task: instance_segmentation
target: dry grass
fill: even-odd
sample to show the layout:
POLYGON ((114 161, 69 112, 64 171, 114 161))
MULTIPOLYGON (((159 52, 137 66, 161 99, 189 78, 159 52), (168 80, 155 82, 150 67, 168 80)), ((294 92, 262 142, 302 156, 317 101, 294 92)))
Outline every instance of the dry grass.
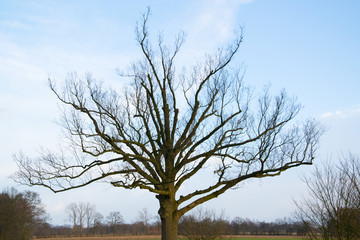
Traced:
POLYGON ((43 240, 157 240, 161 239, 161 236, 155 235, 147 235, 145 236, 104 236, 86 237, 63 237, 45 238, 40 238, 43 240))
POLYGON ((259 239, 268 239, 291 240, 296 240, 307 239, 307 237, 305 236, 289 235, 227 235, 229 236, 224 236, 223 239, 240 239, 245 240, 250 239, 254 240, 259 239))
MULTIPOLYGON (((107 236, 85 237, 68 237, 48 238, 40 238, 43 240, 160 240, 162 236, 158 235, 146 235, 142 236, 107 236)), ((269 235, 265 236, 253 235, 231 235, 229 236, 225 236, 221 239, 226 240, 263 240, 270 239, 277 240, 275 239, 284 240, 302 240, 306 237, 302 238, 299 236, 279 236, 269 235)))

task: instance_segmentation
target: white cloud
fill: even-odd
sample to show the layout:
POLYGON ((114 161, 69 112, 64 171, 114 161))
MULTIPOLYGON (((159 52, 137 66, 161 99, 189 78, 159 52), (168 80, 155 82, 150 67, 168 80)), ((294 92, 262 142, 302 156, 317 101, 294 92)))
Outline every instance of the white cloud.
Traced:
POLYGON ((215 40, 224 41, 233 36, 233 32, 236 28, 235 24, 236 20, 236 14, 240 6, 240 5, 248 3, 253 0, 216 0, 214 1, 206 1, 201 9, 196 20, 192 25, 194 33, 201 34, 209 34, 210 31, 214 36, 215 40))
POLYGON ((336 110, 338 111, 335 111, 335 115, 339 117, 343 118, 347 117, 347 115, 341 111, 340 110, 336 110))
POLYGON ((360 106, 356 106, 358 107, 356 108, 351 112, 355 114, 360 114, 360 106))
MULTIPOLYGON (((0 70, 2 73, 0 76, 10 78, 6 80, 12 81, 16 81, 17 80, 22 82, 24 83, 27 81, 23 78, 30 80, 42 80, 46 79, 46 72, 42 69, 39 67, 33 65, 29 62, 19 60, 21 59, 10 58, 6 58, 0 57, 0 70)), ((32 84, 29 82, 27 82, 27 84, 32 84)))
POLYGON ((57 203, 56 205, 49 207, 50 212, 51 211, 58 212, 64 211, 65 207, 64 203, 57 203))
POLYGON ((237 17, 241 5, 251 2, 253 0, 213 0, 211 1, 201 1, 195 8, 183 29, 186 34, 186 45, 182 50, 183 56, 191 56, 191 60, 187 59, 182 60, 180 65, 187 67, 187 66, 191 66, 197 62, 201 62, 206 54, 210 54, 220 46, 226 46, 227 42, 235 38, 235 34, 240 30, 241 24, 238 22, 242 20, 237 17))
POLYGON ((354 107, 354 106, 350 108, 340 109, 333 111, 326 112, 320 115, 321 118, 332 118, 336 117, 337 118, 341 118, 343 119, 351 117, 355 115, 360 114, 360 107, 359 105, 354 107))
POLYGON ((0 20, 0 25, 7 27, 14 28, 22 29, 27 30, 31 29, 31 27, 30 26, 15 20, 2 20, 1 22, 0 20))
POLYGON ((334 114, 331 112, 327 112, 320 115, 321 118, 325 118, 332 117, 334 114))

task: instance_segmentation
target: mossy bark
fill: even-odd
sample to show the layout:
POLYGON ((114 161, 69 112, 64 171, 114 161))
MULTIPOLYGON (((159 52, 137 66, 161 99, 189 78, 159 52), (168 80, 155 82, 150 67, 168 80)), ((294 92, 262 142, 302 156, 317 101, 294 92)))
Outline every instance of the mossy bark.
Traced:
POLYGON ((160 207, 158 212, 160 216, 161 220, 161 239, 164 240, 177 240, 178 236, 178 223, 179 219, 176 202, 175 200, 175 196, 161 195, 157 195, 158 200, 159 198, 160 207))

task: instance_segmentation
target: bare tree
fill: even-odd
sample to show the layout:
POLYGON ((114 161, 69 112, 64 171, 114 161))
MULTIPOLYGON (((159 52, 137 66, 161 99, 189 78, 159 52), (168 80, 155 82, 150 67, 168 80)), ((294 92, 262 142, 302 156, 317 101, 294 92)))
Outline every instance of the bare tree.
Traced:
POLYGON ((322 129, 313 121, 291 124, 301 107, 283 91, 277 96, 273 98, 267 89, 257 98, 242 83, 243 71, 231 63, 240 48, 243 37, 240 33, 231 44, 206 57, 204 61, 195 65, 191 71, 178 73, 175 69, 175 60, 184 41, 183 33, 178 34, 173 49, 165 45, 161 36, 155 49, 150 43, 148 28, 149 10, 137 27, 136 39, 144 57, 133 64, 128 72, 119 74, 123 78, 131 79, 132 83, 122 92, 117 92, 112 87, 108 89, 88 74, 83 78, 73 74, 69 75, 62 88, 57 88, 53 80, 49 80, 50 88, 64 106, 62 124, 68 135, 70 147, 58 154, 46 150, 38 157, 33 159, 23 155, 14 156, 20 169, 13 178, 23 184, 44 186, 55 192, 60 192, 82 187, 98 181, 106 181, 115 187, 130 189, 138 188, 147 190, 155 194, 160 204, 159 213, 162 224, 162 239, 177 239, 178 222, 181 216, 198 205, 217 197, 247 179, 268 177, 280 175, 283 171, 303 165, 311 165, 314 159, 316 148, 322 129), (195 175, 205 170, 207 165, 212 169, 208 186, 182 195, 177 195, 179 189, 195 175))
POLYGON ((107 221, 110 226, 112 229, 113 235, 115 235, 119 234, 119 225, 123 223, 124 221, 124 220, 120 212, 116 211, 113 211, 112 213, 111 211, 107 217, 107 221))
POLYGON ((80 204, 79 202, 77 206, 78 214, 78 221, 79 231, 79 235, 82 236, 83 234, 84 223, 86 212, 86 204, 82 202, 80 202, 80 204))
POLYGON ((360 239, 360 159, 352 154, 343 158, 339 166, 332 163, 328 162, 320 168, 318 167, 311 178, 305 178, 309 191, 309 198, 305 199, 301 202, 296 202, 298 209, 297 216, 304 224, 312 239, 336 239, 340 240, 344 239, 349 240, 360 239))
POLYGON ((102 222, 104 218, 103 215, 97 212, 96 212, 93 218, 92 224, 93 228, 93 234, 96 235, 94 234, 98 233, 102 234, 103 232, 101 230, 102 226, 102 222))
POLYGON ((0 240, 27 239, 29 239, 32 235, 34 228, 39 225, 45 223, 47 216, 38 194, 34 192, 28 191, 21 193, 12 188, 11 190, 0 192, 0 240))
POLYGON ((80 202, 78 203, 71 203, 66 207, 66 211, 70 221, 71 221, 73 225, 73 229, 74 233, 79 235, 82 236, 84 227, 86 223, 87 234, 89 234, 90 228, 93 221, 96 215, 96 206, 88 202, 86 203, 80 202))
POLYGON ((223 214, 217 214, 212 210, 199 208, 193 213, 185 215, 180 219, 179 229, 180 233, 190 240, 212 240, 217 239, 228 232, 226 228, 228 224, 225 219, 223 214))
POLYGON ((78 225, 78 207, 76 203, 70 203, 66 208, 66 212, 68 216, 70 221, 71 221, 73 225, 73 229, 74 233, 77 233, 78 225))
POLYGON ((148 230, 150 225, 150 222, 152 217, 150 213, 148 212, 147 208, 143 208, 140 212, 139 210, 138 217, 141 222, 143 222, 145 228, 145 232, 146 236, 148 234, 148 230))
POLYGON ((88 202, 89 203, 85 203, 85 219, 87 231, 87 235, 91 234, 90 233, 90 228, 94 226, 95 218, 99 217, 98 215, 97 217, 96 207, 95 205, 88 202))

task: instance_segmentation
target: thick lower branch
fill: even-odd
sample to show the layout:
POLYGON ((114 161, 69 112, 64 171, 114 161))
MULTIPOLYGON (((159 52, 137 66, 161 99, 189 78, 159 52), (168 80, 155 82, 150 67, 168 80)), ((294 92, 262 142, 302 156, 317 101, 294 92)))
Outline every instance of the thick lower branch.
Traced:
POLYGON ((279 175, 284 171, 288 169, 302 165, 309 165, 313 163, 307 162, 289 162, 283 166, 275 169, 271 169, 252 172, 251 174, 244 175, 234 179, 227 181, 218 182, 218 183, 206 189, 196 191, 186 196, 181 196, 178 202, 179 205, 197 196, 208 194, 204 196, 197 199, 185 206, 179 209, 179 215, 181 216, 192 209, 201 204, 215 198, 222 194, 229 189, 235 186, 239 183, 247 179, 254 178, 272 177, 279 175))

